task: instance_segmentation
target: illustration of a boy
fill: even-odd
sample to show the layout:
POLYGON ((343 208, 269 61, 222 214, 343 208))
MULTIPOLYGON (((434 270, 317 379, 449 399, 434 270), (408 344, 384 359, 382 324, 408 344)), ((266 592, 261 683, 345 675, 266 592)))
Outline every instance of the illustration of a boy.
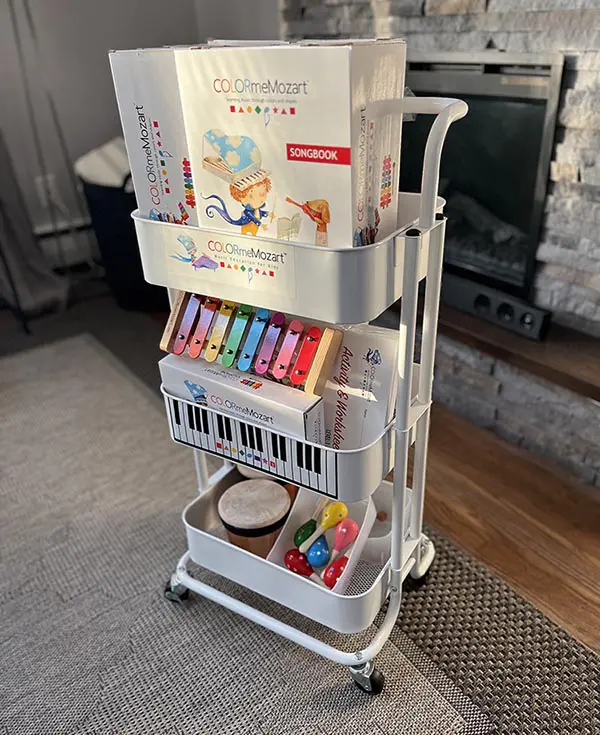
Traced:
POLYGON ((272 187, 270 178, 265 174, 257 181, 242 187, 243 182, 230 184, 230 193, 232 198, 244 206, 239 218, 235 218, 228 212, 226 204, 222 198, 214 194, 203 199, 210 200, 216 200, 218 204, 209 204, 206 208, 206 216, 213 217, 215 213, 220 215, 229 224, 241 226, 241 234, 256 236, 260 228, 264 230, 268 228, 268 222, 263 222, 271 215, 266 208, 267 195, 272 187))
POLYGON ((228 135, 218 129, 210 129, 204 135, 204 153, 202 166, 213 175, 229 183, 230 196, 242 205, 243 209, 239 218, 230 213, 224 200, 216 194, 202 197, 211 203, 205 208, 206 215, 211 218, 217 214, 230 224, 240 226, 242 234, 256 236, 261 228, 266 230, 273 217, 266 209, 266 198, 272 187, 268 172, 263 169, 261 152, 253 139, 243 135, 228 135), (270 216, 269 222, 265 221, 270 216))

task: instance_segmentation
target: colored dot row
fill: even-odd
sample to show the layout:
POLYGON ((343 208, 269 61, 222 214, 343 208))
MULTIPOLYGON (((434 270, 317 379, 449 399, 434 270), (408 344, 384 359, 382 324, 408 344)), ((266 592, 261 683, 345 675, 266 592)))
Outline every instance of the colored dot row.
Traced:
POLYGON ((183 177, 185 193, 185 199, 186 203, 190 208, 194 208, 196 204, 195 194, 190 161, 185 157, 182 164, 183 168, 183 177))

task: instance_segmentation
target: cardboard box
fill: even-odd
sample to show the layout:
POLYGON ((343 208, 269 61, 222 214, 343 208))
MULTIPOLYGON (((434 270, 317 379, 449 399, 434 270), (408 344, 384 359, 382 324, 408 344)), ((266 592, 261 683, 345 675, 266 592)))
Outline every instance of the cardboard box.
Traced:
POLYGON ((251 421, 272 430, 321 444, 323 428, 323 399, 293 388, 269 381, 264 381, 257 376, 182 356, 169 355, 158 362, 163 385, 171 395, 187 400, 193 400, 198 403, 235 417, 242 421, 251 421))
POLYGON ((331 378, 326 384, 323 395, 325 423, 325 445, 337 449, 355 449, 364 447, 375 441, 382 433, 394 416, 397 391, 398 331, 369 325, 357 325, 344 330, 342 345, 336 358, 331 378))
POLYGON ((142 215, 164 221, 197 226, 197 198, 182 114, 173 49, 159 48, 126 51, 114 51, 109 54, 115 88, 138 206, 142 215))
POLYGON ((405 69, 405 43, 398 40, 334 43, 308 43, 257 47, 249 46, 174 49, 183 116, 195 180, 200 225, 235 233, 292 240, 337 248, 367 244, 396 230, 402 116, 378 114, 373 103, 403 98, 405 69))

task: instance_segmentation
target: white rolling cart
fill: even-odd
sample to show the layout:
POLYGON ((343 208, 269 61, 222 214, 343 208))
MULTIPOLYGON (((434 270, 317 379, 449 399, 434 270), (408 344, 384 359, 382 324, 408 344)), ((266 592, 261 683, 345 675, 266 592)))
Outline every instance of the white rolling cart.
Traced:
POLYGON ((151 283, 264 307, 336 324, 364 323, 373 319, 401 297, 398 363, 398 390, 395 419, 372 445, 356 451, 338 451, 277 434, 277 440, 319 459, 310 480, 293 462, 262 470, 344 502, 368 501, 377 491, 387 493, 392 508, 391 537, 385 558, 361 559, 346 590, 341 594, 316 584, 279 565, 241 550, 213 531, 218 521, 216 502, 227 487, 239 477, 234 464, 215 443, 202 438, 194 421, 194 403, 170 396, 163 390, 173 440, 195 448, 199 495, 183 512, 189 549, 180 559, 165 591, 168 598, 178 600, 193 591, 298 644, 350 669, 353 680, 365 691, 375 694, 383 689, 383 675, 374 667, 374 659, 388 638, 400 611, 402 583, 407 576, 422 578, 434 560, 434 545, 422 532, 424 490, 445 226, 441 200, 437 197, 441 152, 449 125, 467 114, 467 105, 459 100, 409 97, 397 103, 381 103, 396 112, 435 115, 425 150, 421 194, 400 194, 400 230, 381 242, 360 248, 337 249, 225 234, 221 231, 150 221, 134 215, 145 276, 151 283), (283 255, 289 288, 272 288, 262 279, 241 287, 202 269, 184 274, 169 267, 175 239, 182 234, 192 237, 201 251, 212 240, 225 240, 244 246, 262 246, 283 255), (191 576, 187 568, 191 561, 338 631, 351 634, 368 628, 387 599, 389 603, 382 623, 368 646, 356 652, 343 652, 191 576), (420 360, 414 361, 419 283, 426 278, 420 360), (221 468, 209 476, 205 453, 224 458, 221 468), (414 443, 413 487, 407 487, 408 454, 414 443), (383 480, 394 467, 393 485, 383 480))

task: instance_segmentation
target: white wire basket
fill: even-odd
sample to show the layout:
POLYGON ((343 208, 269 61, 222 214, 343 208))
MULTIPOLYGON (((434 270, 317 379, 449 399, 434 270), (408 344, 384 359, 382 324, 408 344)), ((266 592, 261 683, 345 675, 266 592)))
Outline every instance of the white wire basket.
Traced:
MULTIPOLYGON (((171 437, 176 442, 249 467, 345 502, 355 502, 366 498, 376 490, 393 466, 395 439, 394 422, 390 423, 378 438, 366 447, 354 450, 337 450, 268 429, 252 421, 242 421, 233 416, 169 394, 163 386, 161 390, 164 396, 171 437)), ((429 406, 418 402, 417 391, 419 380, 419 367, 414 365, 412 381, 413 387, 411 427, 429 406)))
MULTIPOLYGON (((133 213, 145 279, 154 284, 253 305, 337 324, 365 323, 375 318, 402 296, 403 286, 405 237, 418 223, 421 195, 401 192, 399 204, 399 230, 376 244, 361 247, 337 249, 230 233, 223 231, 161 222, 144 218, 137 211, 133 213)), ((419 255, 418 278, 425 278, 429 251, 425 239, 419 255)), ((435 224, 430 236, 441 235, 441 228, 435 224)), ((444 200, 437 197, 437 211, 442 212, 444 200)))

